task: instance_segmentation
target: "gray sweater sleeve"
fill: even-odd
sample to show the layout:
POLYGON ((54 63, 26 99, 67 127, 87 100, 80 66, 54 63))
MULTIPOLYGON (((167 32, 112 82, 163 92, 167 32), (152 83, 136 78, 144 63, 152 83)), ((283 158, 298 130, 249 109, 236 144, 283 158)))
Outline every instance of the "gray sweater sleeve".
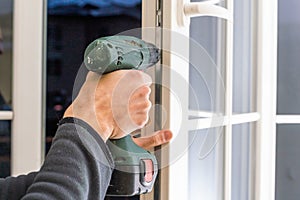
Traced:
MULTIPOLYGON (((34 179, 22 199, 26 200, 39 199, 44 199, 48 200, 53 199, 60 199, 64 200, 69 199, 95 199, 100 200, 104 199, 106 191, 108 187, 114 165, 110 152, 106 145, 98 134, 86 123, 81 120, 73 118, 66 118, 61 121, 50 150, 40 171, 36 174, 34 179)), ((7 188, 13 191, 19 185, 15 183, 7 188)), ((6 199, 14 199, 7 195, 6 199)), ((2 185, 6 185, 5 181, 3 181, 2 185)), ((11 183, 7 182, 8 186, 11 183)))

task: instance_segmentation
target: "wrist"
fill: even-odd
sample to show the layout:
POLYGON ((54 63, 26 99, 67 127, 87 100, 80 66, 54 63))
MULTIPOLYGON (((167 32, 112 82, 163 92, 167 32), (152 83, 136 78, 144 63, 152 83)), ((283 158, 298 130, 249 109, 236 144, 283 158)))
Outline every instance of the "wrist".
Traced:
POLYGON ((113 130, 113 127, 110 122, 109 124, 107 121, 104 117, 95 116, 95 115, 92 116, 88 115, 92 112, 83 112, 77 111, 79 112, 74 111, 73 104, 69 106, 65 112, 63 118, 71 117, 73 118, 77 118, 84 121, 85 122, 95 130, 105 143, 108 140, 112 134, 113 130))

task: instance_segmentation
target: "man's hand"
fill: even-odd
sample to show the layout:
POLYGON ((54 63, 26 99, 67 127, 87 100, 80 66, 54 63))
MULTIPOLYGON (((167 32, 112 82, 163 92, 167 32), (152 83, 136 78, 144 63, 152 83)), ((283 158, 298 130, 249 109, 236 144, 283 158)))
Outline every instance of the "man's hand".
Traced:
POLYGON ((152 82, 151 77, 141 71, 133 70, 119 70, 100 77, 97 73, 91 72, 88 73, 86 80, 81 89, 78 95, 69 108, 65 112, 64 117, 75 117, 83 120, 95 129, 105 142, 109 138, 113 138, 115 139, 120 138, 134 131, 143 127, 148 122, 148 113, 152 104, 149 100, 150 91, 150 86, 152 82))

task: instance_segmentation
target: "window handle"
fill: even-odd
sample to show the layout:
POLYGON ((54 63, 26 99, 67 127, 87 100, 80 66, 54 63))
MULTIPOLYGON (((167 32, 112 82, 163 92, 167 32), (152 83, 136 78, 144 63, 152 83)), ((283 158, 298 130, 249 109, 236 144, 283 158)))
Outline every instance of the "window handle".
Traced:
POLYGON ((227 10, 227 9, 217 5, 214 5, 221 2, 220 0, 209 0, 201 2, 194 2, 184 3, 184 0, 179 0, 178 5, 178 22, 179 26, 184 26, 189 25, 190 21, 190 18, 194 17, 209 16, 221 18, 225 19, 232 23, 233 20, 233 14, 227 10))

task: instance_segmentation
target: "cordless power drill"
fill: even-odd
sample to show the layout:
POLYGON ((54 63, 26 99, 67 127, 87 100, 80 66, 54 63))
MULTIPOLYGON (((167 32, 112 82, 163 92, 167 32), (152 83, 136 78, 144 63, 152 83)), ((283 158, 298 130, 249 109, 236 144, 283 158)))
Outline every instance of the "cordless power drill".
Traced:
MULTIPOLYGON (((146 193, 151 191, 157 175, 158 167, 157 161, 154 155, 138 146, 134 143, 130 135, 127 136, 120 139, 109 140, 107 143, 109 148, 110 149, 115 163, 115 167, 107 192, 107 196, 131 196, 146 193)), ((117 70, 126 69, 136 69, 143 70, 157 63, 160 59, 160 52, 158 48, 153 45, 135 37, 127 36, 110 36, 97 39, 87 46, 84 56, 84 63, 88 70, 102 74, 109 73, 117 70)))

